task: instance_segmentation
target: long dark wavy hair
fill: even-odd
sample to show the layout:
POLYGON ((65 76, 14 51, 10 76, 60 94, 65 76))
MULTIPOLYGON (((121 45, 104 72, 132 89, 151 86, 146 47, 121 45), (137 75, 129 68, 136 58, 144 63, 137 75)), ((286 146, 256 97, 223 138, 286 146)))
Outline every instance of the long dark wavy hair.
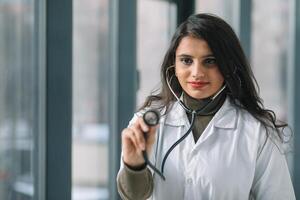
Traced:
MULTIPOLYGON (((151 105, 154 103, 160 105, 159 109, 166 108, 167 111, 172 102, 176 100, 167 85, 166 79, 175 74, 175 68, 168 68, 175 64, 175 54, 178 46, 183 37, 190 36, 201 39, 204 39, 208 44, 213 53, 220 71, 225 80, 226 88, 226 93, 232 103, 241 108, 248 111, 253 116, 263 124, 266 129, 271 128, 276 130, 281 139, 282 139, 280 132, 281 128, 287 127, 286 123, 277 121, 275 113, 271 110, 265 109, 263 105, 262 100, 258 95, 259 87, 248 62, 240 43, 236 35, 230 25, 220 18, 214 15, 208 14, 197 14, 191 16, 178 27, 172 39, 161 66, 161 82, 162 86, 159 91, 153 93, 149 96, 147 98, 141 109, 151 105), (166 70, 168 69, 169 77, 166 77, 166 70)), ((171 83, 171 87, 177 95, 182 93, 182 89, 175 75, 171 83)))

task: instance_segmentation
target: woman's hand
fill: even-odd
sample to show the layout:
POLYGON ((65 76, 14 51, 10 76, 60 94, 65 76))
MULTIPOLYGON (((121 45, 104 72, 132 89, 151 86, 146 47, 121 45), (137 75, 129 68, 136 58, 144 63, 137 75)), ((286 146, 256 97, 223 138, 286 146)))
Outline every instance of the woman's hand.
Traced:
POLYGON ((151 127, 145 124, 144 120, 140 117, 139 117, 134 124, 133 124, 129 127, 124 129, 122 132, 122 143, 123 159, 124 163, 131 167, 137 167, 143 165, 145 162, 142 153, 143 150, 147 150, 147 152, 150 152, 152 146, 153 146, 155 139, 155 133, 157 126, 153 126, 151 127), (146 140, 144 134, 144 132, 147 138, 146 140))

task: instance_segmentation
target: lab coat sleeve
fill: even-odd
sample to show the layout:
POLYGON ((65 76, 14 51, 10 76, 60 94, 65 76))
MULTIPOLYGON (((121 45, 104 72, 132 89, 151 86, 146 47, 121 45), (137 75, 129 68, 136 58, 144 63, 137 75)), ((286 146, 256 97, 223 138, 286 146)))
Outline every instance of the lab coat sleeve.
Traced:
POLYGON ((149 169, 147 168, 137 171, 129 169, 125 164, 122 169, 119 172, 117 178, 117 185, 118 191, 120 195, 123 200, 147 199, 152 194, 153 188, 153 182, 152 175, 149 169))
POLYGON ((268 138, 258 156, 257 159, 254 179, 251 192, 255 200, 292 200, 296 199, 295 196, 293 187, 289 171, 284 152, 281 151, 280 143, 275 144, 272 139, 268 138))

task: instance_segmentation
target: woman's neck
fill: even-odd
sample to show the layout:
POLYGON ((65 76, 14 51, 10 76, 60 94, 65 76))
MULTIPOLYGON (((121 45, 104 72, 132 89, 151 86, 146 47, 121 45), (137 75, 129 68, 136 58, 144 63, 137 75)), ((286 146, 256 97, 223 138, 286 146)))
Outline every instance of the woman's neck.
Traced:
POLYGON ((183 100, 184 102, 190 109, 195 110, 200 110, 203 108, 204 108, 200 113, 200 115, 205 115, 207 114, 212 115, 216 113, 223 104, 226 98, 226 94, 225 92, 221 92, 212 102, 207 105, 211 98, 212 97, 210 97, 203 99, 196 99, 190 96, 186 93, 184 91, 183 96, 183 100), (207 107, 204 106, 208 105, 207 106, 207 107))

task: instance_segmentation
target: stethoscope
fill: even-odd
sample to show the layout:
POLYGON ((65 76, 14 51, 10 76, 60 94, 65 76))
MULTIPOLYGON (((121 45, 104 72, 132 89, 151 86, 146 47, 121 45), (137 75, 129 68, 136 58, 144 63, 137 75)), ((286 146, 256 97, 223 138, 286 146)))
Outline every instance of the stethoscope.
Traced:
MULTIPOLYGON (((181 142, 189 135, 192 130, 194 126, 196 115, 210 115, 213 113, 203 113, 203 112, 216 98, 226 87, 226 85, 223 86, 215 95, 211 97, 208 101, 202 108, 195 110, 188 108, 184 103, 175 93, 172 88, 170 84, 174 76, 174 73, 169 79, 169 70, 174 67, 176 66, 173 65, 169 67, 168 67, 166 71, 166 82, 169 89, 183 109, 189 114, 191 114, 191 119, 190 126, 186 133, 173 144, 168 150, 163 158, 162 164, 161 167, 161 171, 160 171, 149 161, 148 156, 146 151, 143 151, 143 156, 146 164, 156 173, 164 180, 165 180, 165 176, 163 175, 165 163, 169 155, 176 146, 181 142)), ((151 109, 144 113, 143 118, 145 122, 148 126, 154 126, 158 124, 159 123, 160 115, 158 111, 154 109, 151 109)), ((146 138, 146 132, 144 135, 145 135, 146 138)))

